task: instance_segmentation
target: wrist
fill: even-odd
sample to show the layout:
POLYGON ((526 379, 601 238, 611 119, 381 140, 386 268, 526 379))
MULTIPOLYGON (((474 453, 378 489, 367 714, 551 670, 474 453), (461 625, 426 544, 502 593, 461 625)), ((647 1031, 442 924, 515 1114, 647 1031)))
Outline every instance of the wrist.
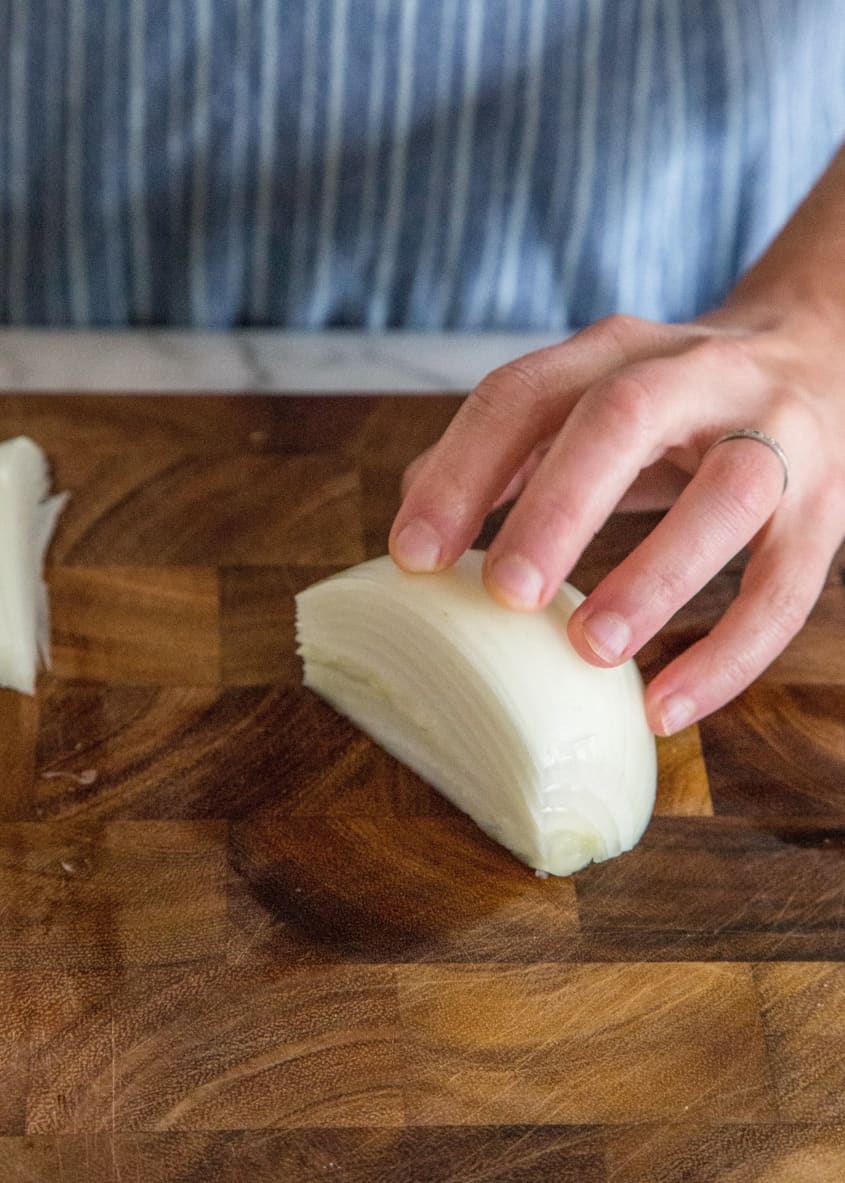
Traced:
POLYGON ((819 347, 829 349, 832 342, 838 348, 845 347, 845 301, 821 290, 813 282, 805 283, 795 277, 780 277, 777 282, 765 285, 751 280, 750 273, 732 291, 721 306, 698 319, 700 323, 720 330, 746 335, 762 334, 790 340, 803 347, 819 347))
POLYGON ((758 275, 756 266, 742 278, 721 307, 728 317, 747 324, 752 331, 782 331, 786 329, 797 330, 801 336, 804 331, 845 332, 845 292, 823 285, 817 273, 782 273, 776 276, 758 275))

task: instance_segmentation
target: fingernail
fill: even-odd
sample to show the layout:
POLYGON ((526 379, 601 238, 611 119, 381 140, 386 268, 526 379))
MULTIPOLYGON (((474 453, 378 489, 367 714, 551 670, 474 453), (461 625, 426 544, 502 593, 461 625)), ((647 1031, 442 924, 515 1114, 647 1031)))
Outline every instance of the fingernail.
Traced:
POLYGON ((696 711, 695 702, 684 696, 678 695, 669 697, 662 702, 659 712, 660 726, 663 735, 669 736, 684 728, 693 720, 696 711))
POLYGON ((403 527, 393 545, 393 553, 398 563, 408 571, 420 573, 433 571, 439 562, 441 551, 441 541, 435 530, 423 519, 414 519, 403 527))
POLYGON ((582 626, 584 635, 590 647, 599 657, 608 662, 614 662, 619 660, 631 642, 631 630, 626 620, 617 614, 608 612, 597 612, 587 617, 582 626))
POLYGON ((504 597, 516 606, 531 608, 537 605, 543 590, 544 581, 542 575, 532 563, 518 555, 507 555, 493 562, 491 570, 491 578, 504 597))

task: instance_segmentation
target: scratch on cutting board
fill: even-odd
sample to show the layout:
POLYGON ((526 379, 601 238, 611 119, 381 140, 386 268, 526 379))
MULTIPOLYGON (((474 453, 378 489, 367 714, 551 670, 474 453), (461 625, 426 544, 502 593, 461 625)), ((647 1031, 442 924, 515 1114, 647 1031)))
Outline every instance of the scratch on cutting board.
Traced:
POLYGON ((265 915, 261 919, 254 931, 236 957, 232 960, 231 965, 233 968, 238 966, 243 961, 271 927, 273 922, 269 915, 265 915))
POLYGON ((117 1154, 116 1139, 116 1056, 114 1010, 113 999, 110 994, 109 1001, 110 1023, 111 1067, 111 1149, 114 1177, 116 1183, 120 1183, 121 1177, 117 1154))
POLYGON ((67 779, 82 787, 87 787, 93 785, 96 781, 98 777, 98 771, 95 769, 87 769, 82 772, 77 774, 68 770, 52 770, 41 773, 41 779, 45 780, 58 779, 67 779))

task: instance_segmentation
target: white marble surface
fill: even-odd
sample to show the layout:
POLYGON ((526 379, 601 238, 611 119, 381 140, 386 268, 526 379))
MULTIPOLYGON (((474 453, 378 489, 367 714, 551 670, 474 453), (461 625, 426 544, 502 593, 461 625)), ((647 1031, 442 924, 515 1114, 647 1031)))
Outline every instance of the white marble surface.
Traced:
POLYGON ((250 330, 228 333, 161 330, 75 332, 29 329, 0 329, 0 391, 98 391, 113 392, 190 391, 287 393, 291 392, 382 391, 422 392, 468 390, 495 366, 560 338, 534 334, 453 334, 392 333, 377 335, 346 331, 308 333, 273 330, 250 330))

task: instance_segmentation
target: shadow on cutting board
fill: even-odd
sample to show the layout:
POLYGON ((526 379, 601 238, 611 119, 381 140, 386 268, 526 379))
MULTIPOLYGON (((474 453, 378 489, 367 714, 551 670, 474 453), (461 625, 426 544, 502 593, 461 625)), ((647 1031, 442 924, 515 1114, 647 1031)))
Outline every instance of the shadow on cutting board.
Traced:
POLYGON ((564 953, 578 932, 573 881, 540 878, 487 837, 471 821, 316 698, 302 690, 301 714, 287 730, 282 752, 286 771, 278 798, 244 814, 232 823, 229 848, 232 867, 251 895, 278 925, 305 942, 329 947, 333 954, 358 959, 508 960, 520 960, 535 942, 538 922, 558 953, 564 953))

